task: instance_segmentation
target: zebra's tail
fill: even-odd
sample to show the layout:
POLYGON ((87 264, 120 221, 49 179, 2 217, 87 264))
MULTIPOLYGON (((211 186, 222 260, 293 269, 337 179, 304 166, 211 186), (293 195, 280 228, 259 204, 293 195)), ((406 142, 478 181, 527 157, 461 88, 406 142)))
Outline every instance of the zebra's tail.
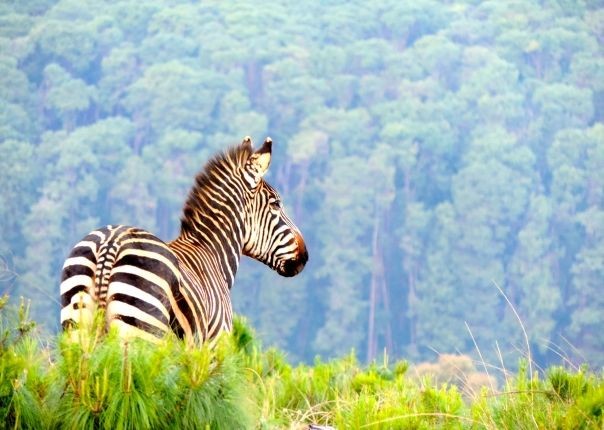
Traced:
POLYGON ((122 227, 107 226, 90 233, 75 245, 63 266, 60 289, 62 308, 60 318, 63 330, 74 328, 84 332, 92 326, 98 309, 105 309, 107 286, 111 269, 115 261, 115 256, 118 246, 115 240, 116 234, 122 227))

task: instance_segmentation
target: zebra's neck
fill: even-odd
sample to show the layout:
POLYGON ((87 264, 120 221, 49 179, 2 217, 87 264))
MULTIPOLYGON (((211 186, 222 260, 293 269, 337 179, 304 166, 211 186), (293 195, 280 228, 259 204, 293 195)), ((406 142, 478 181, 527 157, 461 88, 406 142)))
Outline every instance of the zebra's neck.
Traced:
POLYGON ((237 222, 230 221, 222 215, 216 214, 215 218, 205 217, 199 217, 194 224, 182 229, 178 238, 171 243, 172 248, 179 248, 181 256, 185 252, 188 264, 196 273, 205 272, 211 273, 219 271, 227 285, 229 289, 232 287, 242 253, 243 236, 237 231, 237 222))
POLYGON ((238 147, 220 155, 210 161, 198 176, 185 204, 181 224, 181 234, 173 243, 181 243, 197 264, 199 270, 216 270, 208 266, 217 266, 227 284, 229 289, 232 287, 243 249, 245 213, 248 197, 240 170, 242 163, 249 156, 247 148, 238 147))

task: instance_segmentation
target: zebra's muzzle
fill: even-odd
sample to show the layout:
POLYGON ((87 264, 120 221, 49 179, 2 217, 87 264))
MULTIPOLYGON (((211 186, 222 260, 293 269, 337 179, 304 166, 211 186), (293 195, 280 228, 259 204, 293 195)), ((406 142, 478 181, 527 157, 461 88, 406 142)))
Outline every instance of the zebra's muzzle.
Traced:
POLYGON ((292 277, 300 273, 304 268, 308 260, 308 253, 305 246, 299 253, 297 257, 285 261, 283 265, 281 270, 277 270, 279 274, 286 277, 292 277))

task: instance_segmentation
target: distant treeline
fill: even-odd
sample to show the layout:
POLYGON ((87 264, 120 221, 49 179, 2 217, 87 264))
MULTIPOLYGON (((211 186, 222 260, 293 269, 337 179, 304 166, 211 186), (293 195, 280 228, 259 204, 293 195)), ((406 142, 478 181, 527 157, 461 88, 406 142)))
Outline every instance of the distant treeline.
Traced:
POLYGON ((311 260, 301 276, 285 280, 257 263, 243 264, 233 292, 236 309, 249 317, 265 343, 285 348, 292 359, 311 360, 314 355, 340 356, 354 348, 363 361, 387 349, 390 355, 418 360, 432 359, 436 352, 473 353, 476 343, 488 362, 499 362, 497 347, 512 364, 528 352, 518 318, 524 323, 534 358, 541 364, 568 360, 604 365, 604 22, 604 8, 596 1, 349 1, 216 2, 35 0, 0 3, 0 290, 32 298, 33 316, 54 331, 58 320, 58 280, 61 264, 73 243, 92 228, 108 223, 138 225, 169 241, 178 231, 181 206, 195 175, 210 155, 250 135, 258 142, 269 134, 275 143, 270 177, 306 238, 311 260))

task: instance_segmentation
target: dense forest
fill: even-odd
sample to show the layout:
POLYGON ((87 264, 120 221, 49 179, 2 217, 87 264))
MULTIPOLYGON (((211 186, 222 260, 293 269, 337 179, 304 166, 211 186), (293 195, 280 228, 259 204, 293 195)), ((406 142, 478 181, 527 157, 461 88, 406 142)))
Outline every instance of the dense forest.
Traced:
POLYGON ((526 355, 523 323, 534 359, 542 365, 565 360, 604 365, 604 43, 604 7, 599 1, 545 0, 500 1, 454 0, 207 2, 150 1, 11 0, 0 3, 0 291, 32 299, 32 315, 51 332, 57 330, 59 269, 71 246, 92 228, 109 223, 141 226, 168 241, 177 235, 182 205, 195 174, 210 156, 250 135, 258 142, 269 134, 275 143, 269 181, 280 191, 290 214, 305 235, 311 259, 302 275, 288 280, 249 260, 241 267, 232 293, 236 311, 247 316, 265 343, 285 349, 291 361, 344 355, 354 349, 363 362, 387 350, 391 356, 427 361, 440 353, 473 353, 478 346, 486 361, 526 355))

